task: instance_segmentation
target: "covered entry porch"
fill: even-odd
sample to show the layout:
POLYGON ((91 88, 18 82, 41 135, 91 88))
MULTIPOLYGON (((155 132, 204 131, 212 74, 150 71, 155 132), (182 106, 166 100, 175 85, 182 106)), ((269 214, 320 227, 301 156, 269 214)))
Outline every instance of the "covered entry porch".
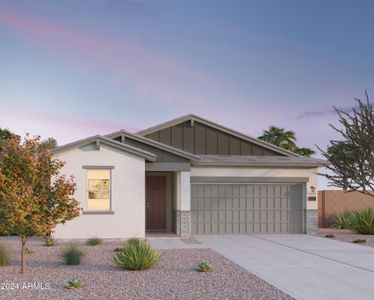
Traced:
POLYGON ((190 165, 184 164, 158 164, 153 163, 146 166, 145 203, 145 222, 146 234, 175 234, 179 236, 186 236, 190 235, 191 229, 190 196, 190 165))

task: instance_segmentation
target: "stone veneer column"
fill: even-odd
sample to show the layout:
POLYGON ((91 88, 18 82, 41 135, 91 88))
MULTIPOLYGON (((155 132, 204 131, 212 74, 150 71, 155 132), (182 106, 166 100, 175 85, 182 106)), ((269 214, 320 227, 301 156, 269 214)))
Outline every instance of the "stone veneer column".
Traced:
POLYGON ((190 172, 180 172, 180 209, 176 213, 176 232, 181 236, 189 236, 191 233, 191 210, 190 212, 191 204, 191 189, 190 176, 190 172))
POLYGON ((318 210, 316 209, 307 209, 306 212, 306 233, 309 234, 316 234, 318 231, 318 210))

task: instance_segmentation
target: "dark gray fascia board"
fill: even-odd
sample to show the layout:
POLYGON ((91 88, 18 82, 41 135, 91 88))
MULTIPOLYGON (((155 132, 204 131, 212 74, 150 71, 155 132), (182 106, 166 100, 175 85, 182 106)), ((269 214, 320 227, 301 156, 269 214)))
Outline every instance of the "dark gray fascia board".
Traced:
POLYGON ((238 183, 236 184, 243 183, 304 183, 309 181, 309 177, 205 177, 193 176, 190 180, 192 184, 195 183, 238 183))
POLYGON ((154 132, 160 130, 182 123, 189 120, 198 122, 222 131, 253 143, 257 145, 290 157, 301 157, 301 155, 295 153, 276 146, 272 144, 263 141, 232 129, 193 114, 190 114, 177 118, 167 122, 162 123, 140 131, 136 133, 143 136, 154 132))
POLYGON ((184 172, 190 171, 191 167, 192 166, 188 163, 170 163, 154 162, 152 163, 146 163, 145 170, 148 171, 186 171, 184 172))
POLYGON ((108 138, 113 139, 117 137, 128 137, 139 142, 146 144, 165 151, 190 160, 195 161, 200 160, 200 156, 178 149, 173 147, 153 140, 140 135, 131 133, 126 131, 127 130, 120 130, 120 131, 112 133, 108 135, 105 136, 108 138))
POLYGON ((99 142, 117 149, 136 155, 144 158, 150 161, 155 161, 157 156, 154 154, 137 148, 132 146, 121 143, 99 135, 96 135, 91 137, 73 142, 53 149, 53 153, 58 153, 68 149, 76 147, 80 147, 99 142))

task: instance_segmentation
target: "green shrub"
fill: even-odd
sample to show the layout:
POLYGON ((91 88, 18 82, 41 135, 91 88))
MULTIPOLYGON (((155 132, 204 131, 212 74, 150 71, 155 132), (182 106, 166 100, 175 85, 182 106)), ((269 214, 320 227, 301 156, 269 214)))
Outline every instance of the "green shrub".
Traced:
POLYGON ((148 242, 139 240, 131 239, 131 242, 128 241, 123 248, 115 252, 113 256, 113 261, 118 267, 129 270, 143 270, 151 268, 157 265, 159 261, 160 257, 159 253, 156 249, 152 249, 148 242))
POLYGON ((86 244, 90 246, 94 246, 102 244, 103 241, 101 241, 103 240, 97 237, 93 237, 89 238, 86 242, 86 244))
POLYGON ((11 261, 10 252, 9 248, 3 243, 0 242, 0 266, 5 266, 9 265, 11 261))
POLYGON ((200 262, 195 269, 195 271, 202 272, 212 272, 213 270, 213 268, 210 263, 206 262, 200 262))
POLYGON ((62 254, 62 258, 63 258, 66 265, 79 265, 84 254, 82 250, 80 250, 77 246, 73 245, 69 245, 63 252, 62 254))
POLYGON ((27 247, 25 247, 24 252, 25 250, 25 254, 31 254, 35 252, 31 249, 32 248, 27 247))
POLYGON ((48 235, 50 236, 47 236, 43 237, 43 240, 46 246, 51 247, 51 246, 55 246, 57 242, 57 239, 52 237, 53 236, 48 235))
POLYGON ((372 208, 365 208, 360 210, 353 213, 352 216, 352 229, 356 232, 360 234, 374 234, 374 212, 372 208))
POLYGON ((141 242, 141 240, 137 238, 131 238, 126 241, 126 245, 130 245, 139 246, 139 245, 141 242))
POLYGON ((72 289, 80 288, 84 286, 84 284, 80 279, 76 278, 71 278, 67 283, 65 286, 65 288, 72 289))
POLYGON ((351 229, 353 224, 352 225, 353 219, 353 214, 354 213, 346 211, 348 212, 343 212, 338 214, 334 216, 333 220, 333 224, 332 227, 338 229, 351 229))

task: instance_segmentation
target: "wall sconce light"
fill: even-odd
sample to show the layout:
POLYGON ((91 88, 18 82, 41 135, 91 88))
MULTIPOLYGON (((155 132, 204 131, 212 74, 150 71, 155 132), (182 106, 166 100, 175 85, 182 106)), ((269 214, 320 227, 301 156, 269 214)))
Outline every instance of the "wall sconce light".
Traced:
POLYGON ((314 186, 310 186, 310 195, 316 195, 316 187, 314 186))

